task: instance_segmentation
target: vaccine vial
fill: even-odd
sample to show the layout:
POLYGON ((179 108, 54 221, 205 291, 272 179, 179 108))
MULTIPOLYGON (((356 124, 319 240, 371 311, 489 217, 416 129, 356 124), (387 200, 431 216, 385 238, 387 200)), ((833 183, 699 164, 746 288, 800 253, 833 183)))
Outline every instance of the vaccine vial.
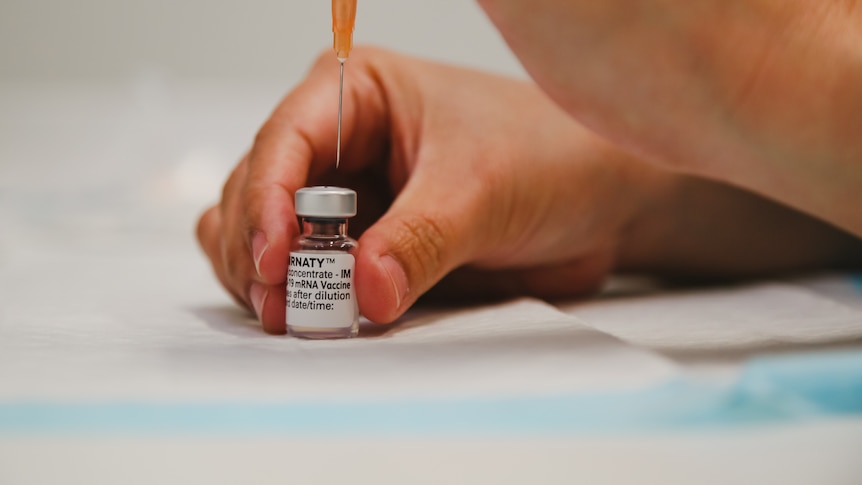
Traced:
POLYGON ((319 186, 299 189, 295 195, 295 207, 297 215, 301 218, 302 234, 292 242, 286 285, 286 322, 289 335, 311 339, 327 339, 348 338, 356 336, 358 331, 358 307, 356 302, 354 282, 355 253, 359 244, 347 235, 347 220, 356 214, 356 194, 353 190, 336 187, 319 186))

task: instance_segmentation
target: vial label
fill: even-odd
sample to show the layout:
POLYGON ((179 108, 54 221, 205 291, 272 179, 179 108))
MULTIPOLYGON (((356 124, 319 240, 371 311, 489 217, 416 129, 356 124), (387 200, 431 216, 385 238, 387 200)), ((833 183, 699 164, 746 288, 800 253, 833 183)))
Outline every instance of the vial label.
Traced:
POLYGON ((356 318, 357 308, 353 278, 355 259, 351 253, 325 252, 291 252, 286 287, 287 302, 286 319, 288 325, 307 327, 328 328, 341 328, 351 326, 356 318))

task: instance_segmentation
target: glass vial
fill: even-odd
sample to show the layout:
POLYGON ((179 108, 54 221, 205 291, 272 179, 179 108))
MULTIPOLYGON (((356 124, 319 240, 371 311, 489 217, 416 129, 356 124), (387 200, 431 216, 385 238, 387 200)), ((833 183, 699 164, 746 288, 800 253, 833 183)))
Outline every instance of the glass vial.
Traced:
POLYGON ((356 336, 358 331, 358 307, 356 301, 354 283, 355 254, 359 244, 347 235, 347 219, 356 214, 356 193, 350 189, 326 186, 302 188, 295 193, 295 211, 302 221, 302 234, 292 242, 286 285, 286 321, 288 332, 292 336, 313 339, 325 339, 348 338, 356 336))

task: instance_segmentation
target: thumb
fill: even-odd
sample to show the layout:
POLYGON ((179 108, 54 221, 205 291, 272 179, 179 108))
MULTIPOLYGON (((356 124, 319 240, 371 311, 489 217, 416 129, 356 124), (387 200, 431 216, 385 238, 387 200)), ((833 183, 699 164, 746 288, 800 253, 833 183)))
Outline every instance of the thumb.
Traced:
POLYGON ((357 301, 362 314, 372 322, 389 323, 401 315, 425 292, 452 270, 471 260, 478 242, 476 236, 484 233, 473 223, 484 219, 477 216, 481 212, 474 200, 462 187, 457 195, 444 188, 453 184, 431 184, 410 188, 416 181, 415 176, 401 193, 385 215, 362 235, 357 259, 356 280, 357 301), (437 190, 427 185, 442 187, 437 190))

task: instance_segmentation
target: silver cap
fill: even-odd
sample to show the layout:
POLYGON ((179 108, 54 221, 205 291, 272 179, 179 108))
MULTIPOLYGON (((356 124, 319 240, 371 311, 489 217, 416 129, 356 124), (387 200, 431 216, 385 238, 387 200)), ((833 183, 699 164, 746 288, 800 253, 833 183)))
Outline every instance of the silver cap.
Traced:
POLYGON ((356 212, 356 192, 346 188, 323 186, 300 188, 295 195, 295 206, 297 215, 304 217, 343 218, 355 216, 356 212))

